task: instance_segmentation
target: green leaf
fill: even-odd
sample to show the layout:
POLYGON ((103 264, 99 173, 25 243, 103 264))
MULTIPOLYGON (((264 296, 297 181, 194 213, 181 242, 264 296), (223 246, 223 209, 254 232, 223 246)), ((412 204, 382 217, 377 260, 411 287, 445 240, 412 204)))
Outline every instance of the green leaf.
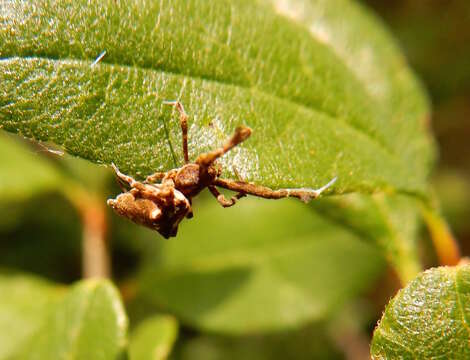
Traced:
POLYGON ((274 187, 297 186, 318 187, 337 174, 340 180, 333 189, 334 193, 390 191, 424 194, 434 149, 426 125, 428 106, 426 100, 391 39, 376 21, 361 9, 345 0, 310 2, 303 0, 271 1, 160 1, 148 0, 136 2, 43 0, 39 2, 13 0, 0 15, 0 126, 28 137, 56 142, 71 153, 98 162, 109 163, 113 161, 126 173, 142 176, 157 170, 166 170, 182 163, 178 119, 172 109, 162 105, 162 100, 181 99, 191 116, 190 139, 190 157, 221 144, 238 125, 245 124, 253 128, 253 137, 222 160, 226 176, 233 176, 232 164, 246 180, 274 187), (107 54, 99 64, 91 66, 95 58, 105 50, 107 54), (348 21, 344 22, 344 11, 348 11, 348 21))
POLYGON ((0 359, 10 359, 24 347, 30 337, 34 335, 41 327, 47 319, 48 314, 52 312, 54 307, 62 297, 64 292, 62 288, 39 278, 33 276, 1 271, 0 277, 0 359))
POLYGON ((138 326, 131 334, 130 350, 130 360, 162 360, 167 359, 177 338, 178 332, 178 324, 175 318, 170 316, 158 315, 156 316, 149 317, 141 323, 138 326))
POLYGON ((324 220, 313 212, 305 211, 309 208, 295 201, 270 202, 257 199, 243 199, 243 206, 223 209, 211 198, 198 215, 198 221, 183 224, 177 240, 164 243, 158 258, 150 258, 141 279, 140 292, 143 298, 174 313, 184 323, 211 331, 231 333, 248 333, 296 327, 309 321, 323 319, 335 312, 345 301, 355 296, 369 285, 383 269, 383 260, 377 248, 362 241, 350 233, 324 220))
POLYGON ((127 319, 119 295, 114 287, 106 280, 87 280, 79 283, 72 288, 62 302, 56 307, 43 326, 35 335, 25 347, 20 359, 111 359, 124 358, 127 339, 127 319))
POLYGON ((470 355, 470 265, 462 265, 455 267, 445 267, 435 268, 422 273, 405 288, 401 290, 389 303, 381 320, 375 331, 371 347, 371 353, 374 359, 468 359, 470 355))

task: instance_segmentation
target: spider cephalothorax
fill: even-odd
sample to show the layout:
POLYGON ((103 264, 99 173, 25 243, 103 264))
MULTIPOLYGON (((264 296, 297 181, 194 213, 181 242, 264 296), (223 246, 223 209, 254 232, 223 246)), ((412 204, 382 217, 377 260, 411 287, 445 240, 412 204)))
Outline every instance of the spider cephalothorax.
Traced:
POLYGON ((191 199, 206 187, 217 199, 220 204, 225 207, 234 205, 236 201, 247 194, 272 199, 278 199, 286 197, 296 197, 306 202, 319 196, 323 191, 334 183, 336 178, 331 181, 320 189, 282 189, 276 190, 242 181, 235 181, 220 178, 221 169, 216 162, 217 159, 249 137, 252 129, 242 126, 237 128, 232 136, 221 148, 199 155, 194 163, 189 162, 187 139, 187 116, 181 103, 177 102, 166 102, 176 107, 180 114, 180 120, 183 136, 183 151, 185 163, 181 168, 173 169, 165 173, 158 172, 151 175, 143 182, 138 182, 131 177, 121 173, 113 163, 113 167, 120 181, 124 182, 130 189, 119 195, 114 199, 109 199, 108 204, 119 214, 137 223, 158 231, 165 239, 176 235, 179 223, 186 217, 192 218, 191 199), (238 192, 228 200, 218 191, 217 186, 238 192))

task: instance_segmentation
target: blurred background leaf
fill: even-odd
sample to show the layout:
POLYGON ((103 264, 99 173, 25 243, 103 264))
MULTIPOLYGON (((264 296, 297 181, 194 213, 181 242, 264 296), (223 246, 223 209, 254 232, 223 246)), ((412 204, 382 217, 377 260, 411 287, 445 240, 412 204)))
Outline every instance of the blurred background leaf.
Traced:
POLYGON ((178 324, 175 318, 169 316, 157 315, 145 319, 133 332, 130 342, 130 360, 163 360, 167 359, 178 336, 178 324))
POLYGON ((18 352, 24 348, 28 340, 37 333, 44 324, 48 316, 63 297, 65 289, 38 277, 15 272, 11 272, 1 271, 0 277, 0 359, 11 359, 18 355, 18 352))
POLYGON ((61 302, 57 304, 44 323, 19 352, 19 359, 61 359, 65 358, 78 359, 124 359, 126 355, 127 335, 127 318, 118 293, 112 284, 105 280, 85 280, 72 287, 61 302))
POLYGON ((177 241, 167 242, 162 246, 158 261, 149 258, 138 287, 143 297, 173 312, 185 323, 207 330, 230 333, 240 333, 270 331, 299 326, 309 321, 323 319, 334 312, 346 301, 368 288, 385 266, 380 251, 372 244, 368 244, 337 225, 324 220, 305 206, 295 201, 281 201, 277 202, 255 199, 243 199, 239 206, 223 210, 213 199, 208 199, 203 211, 196 213, 198 221, 183 224, 177 241))
POLYGON ((193 360, 198 359, 217 360, 222 359, 233 360, 237 359, 256 360, 280 359, 319 360, 330 360, 343 359, 343 355, 328 336, 324 324, 306 326, 298 330, 265 335, 254 335, 242 337, 225 337, 213 335, 204 335, 196 337, 182 343, 180 347, 176 349, 172 359, 177 360, 193 360))

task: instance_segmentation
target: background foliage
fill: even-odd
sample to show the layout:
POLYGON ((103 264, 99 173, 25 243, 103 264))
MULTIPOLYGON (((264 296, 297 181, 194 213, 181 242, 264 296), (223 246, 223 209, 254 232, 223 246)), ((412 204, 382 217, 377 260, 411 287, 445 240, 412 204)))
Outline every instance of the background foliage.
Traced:
MULTIPOLYGON (((46 148, 5 132, 0 135, 0 267, 0 359, 46 358, 149 359, 367 359, 374 327, 391 295, 409 283, 387 307, 371 344, 375 358, 432 358, 442 354, 463 360, 468 352, 467 267, 430 270, 411 282, 421 270, 434 265, 456 262, 456 255, 438 211, 429 176, 437 155, 430 129, 431 106, 422 85, 415 78, 386 26, 363 5, 349 1, 268 0, 231 2, 185 1, 98 2, 45 0, 39 2, 1 1, 0 7, 0 127, 43 142, 46 148), (182 163, 177 115, 160 101, 181 98, 190 116, 190 157, 220 144, 241 121, 254 129, 252 138, 223 159, 224 175, 232 178, 236 169, 244 179, 270 186, 319 186, 335 176, 340 178, 328 197, 307 205, 292 201, 241 200, 234 208, 223 209, 205 193, 194 201, 195 219, 182 224, 178 238, 165 242, 156 234, 122 220, 105 208, 105 199, 119 192, 109 169, 78 158, 104 164, 114 161, 125 171, 140 177, 156 170, 167 170, 182 163), (446 348, 437 335, 444 330, 463 345, 446 348), (58 146, 76 157, 53 155, 45 149, 58 146), (443 309, 418 322, 432 304, 441 304, 443 309), (415 327, 428 330, 413 338, 406 331, 415 327), (395 326, 403 316, 411 323, 406 329, 395 326), (434 238, 434 248, 423 226, 426 220, 434 238), (81 278, 108 274, 113 281, 81 278), (423 341, 430 346, 415 352, 413 344, 423 341), (90 65, 104 49, 107 53, 99 64, 90 65)), ((383 16, 430 93, 434 109, 433 126, 441 147, 440 163, 432 179, 444 211, 466 254, 470 197, 467 146, 470 80, 468 76, 470 9, 464 0, 450 3, 401 1, 394 3, 369 0, 368 4, 383 16)))

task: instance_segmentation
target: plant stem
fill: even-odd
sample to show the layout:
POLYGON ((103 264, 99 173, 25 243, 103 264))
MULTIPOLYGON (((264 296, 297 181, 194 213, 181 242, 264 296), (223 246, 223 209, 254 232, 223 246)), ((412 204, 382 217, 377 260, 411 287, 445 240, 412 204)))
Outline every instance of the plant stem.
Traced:
POLYGON ((107 228, 108 228, 105 203, 103 199, 96 195, 91 193, 79 185, 74 184, 65 187, 65 193, 67 197, 80 213, 82 224, 82 272, 84 278, 98 277, 109 278, 111 271, 110 259, 107 240, 107 228))
POLYGON ((422 210, 423 217, 427 225, 440 265, 444 265, 455 266, 460 262, 461 256, 458 244, 447 223, 440 214, 433 210, 423 207, 422 210))

